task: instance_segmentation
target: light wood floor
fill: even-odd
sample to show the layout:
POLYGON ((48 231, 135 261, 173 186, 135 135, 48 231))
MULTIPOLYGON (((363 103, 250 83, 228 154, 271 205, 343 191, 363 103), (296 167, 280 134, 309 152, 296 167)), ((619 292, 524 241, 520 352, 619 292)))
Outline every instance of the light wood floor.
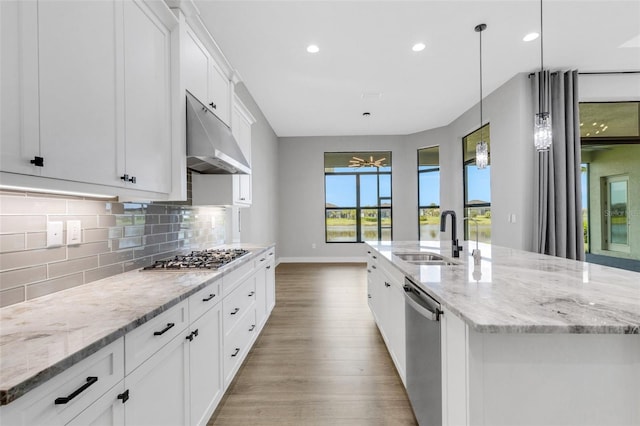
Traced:
POLYGON ((366 268, 364 264, 280 264, 276 270, 276 306, 266 325, 208 425, 282 425, 416 425, 404 388, 375 324, 367 304, 366 268))

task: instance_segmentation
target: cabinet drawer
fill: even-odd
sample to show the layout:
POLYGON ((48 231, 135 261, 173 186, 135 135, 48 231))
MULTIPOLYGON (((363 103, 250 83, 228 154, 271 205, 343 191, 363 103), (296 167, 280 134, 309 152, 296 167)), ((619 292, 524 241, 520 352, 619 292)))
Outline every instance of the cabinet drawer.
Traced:
POLYGON ((231 333, 224 338, 224 362, 224 368, 225 386, 230 382, 242 361, 246 356, 250 348, 253 341, 253 337, 258 333, 258 328, 256 322, 255 309, 251 309, 250 311, 245 313, 231 333))
POLYGON ((83 411, 106 392, 124 378, 124 338, 120 338, 83 360, 6 406, 0 411, 3 425, 64 425, 83 411))
POLYGON ((200 316, 221 301, 222 299, 220 292, 220 280, 217 280, 189 297, 189 314, 190 322, 196 321, 200 316))
POLYGON ((125 364, 126 374, 130 374, 135 369, 143 362, 186 328, 188 324, 188 301, 185 300, 125 335, 125 364))
POLYGON ((249 276, 253 273, 254 267, 254 262, 250 261, 242 265, 238 268, 230 272, 225 274, 222 279, 223 287, 223 297, 227 297, 231 293, 249 276))
POLYGON ((245 312, 249 309, 255 309, 253 304, 256 298, 255 277, 251 276, 246 281, 230 294, 223 299, 223 320, 224 334, 227 335, 244 315, 245 312))

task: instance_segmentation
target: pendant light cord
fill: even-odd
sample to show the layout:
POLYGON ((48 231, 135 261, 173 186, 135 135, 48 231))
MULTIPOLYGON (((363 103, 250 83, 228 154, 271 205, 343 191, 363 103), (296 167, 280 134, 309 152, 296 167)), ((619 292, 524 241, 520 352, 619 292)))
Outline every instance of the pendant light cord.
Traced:
POLYGON ((539 93, 539 107, 538 112, 541 113, 546 111, 546 88, 547 86, 546 77, 544 74, 543 57, 544 59, 543 28, 543 0, 540 0, 540 62, 539 93))
POLYGON ((479 62, 480 91, 480 142, 483 142, 483 91, 482 84, 483 80, 482 67, 482 33, 487 27, 485 23, 477 25, 474 29, 479 33, 479 51, 480 55, 479 62))

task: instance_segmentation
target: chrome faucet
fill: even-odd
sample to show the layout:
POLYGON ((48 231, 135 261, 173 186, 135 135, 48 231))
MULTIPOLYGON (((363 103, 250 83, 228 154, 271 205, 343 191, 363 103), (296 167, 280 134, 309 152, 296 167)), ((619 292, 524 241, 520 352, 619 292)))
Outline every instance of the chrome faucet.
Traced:
POLYGON ((452 219, 452 230, 451 234, 452 244, 452 257, 458 258, 461 250, 462 252, 462 246, 458 246, 458 240, 456 234, 456 213, 452 210, 446 210, 441 213, 441 218, 440 231, 445 233, 446 229, 446 216, 450 215, 452 219))

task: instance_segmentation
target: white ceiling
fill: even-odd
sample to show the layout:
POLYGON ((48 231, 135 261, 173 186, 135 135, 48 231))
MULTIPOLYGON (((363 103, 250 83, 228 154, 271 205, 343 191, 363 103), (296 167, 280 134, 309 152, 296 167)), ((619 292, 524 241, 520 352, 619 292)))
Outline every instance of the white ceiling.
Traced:
MULTIPOLYGON (((540 29, 540 2, 527 0, 365 1, 243 1, 195 0, 203 21, 245 84, 278 136, 361 135, 407 134, 446 125, 479 101, 479 38, 473 27, 484 22, 489 27, 483 33, 483 75, 485 96, 518 73, 534 71, 540 67, 540 41, 522 42, 523 35, 540 29), (427 44, 426 50, 416 53, 410 49, 418 40, 427 44), (305 47, 313 42, 320 47, 320 53, 308 54, 305 47), (382 93, 381 98, 363 98, 363 94, 382 93), (361 115, 366 111, 372 114, 367 119, 361 115)), ((544 64, 553 69, 568 68, 591 72, 640 70, 640 0, 544 0, 544 64)))

